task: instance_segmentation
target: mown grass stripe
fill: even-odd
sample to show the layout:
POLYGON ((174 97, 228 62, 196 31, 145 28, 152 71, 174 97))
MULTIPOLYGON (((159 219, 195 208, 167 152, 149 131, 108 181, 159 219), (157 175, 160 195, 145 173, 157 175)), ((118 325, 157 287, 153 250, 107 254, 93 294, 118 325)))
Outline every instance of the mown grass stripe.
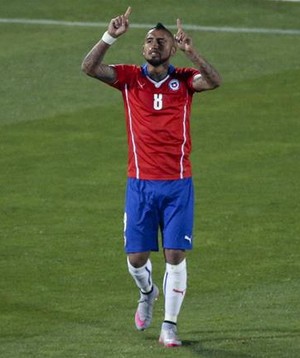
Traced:
MULTIPOLYGON (((202 26, 190 24, 185 24, 184 27, 187 30, 215 32, 243 33, 273 34, 284 35, 300 35, 300 29, 261 28, 232 27, 206 26, 202 26)), ((107 22, 87 22, 69 21, 46 19, 33 19, 11 18, 0 18, 0 23, 5 24, 13 24, 36 25, 50 25, 59 26, 82 27, 107 27, 107 22)), ((142 29, 147 29, 151 28, 154 24, 138 23, 133 23, 129 25, 131 28, 142 29)), ((172 29, 176 29, 176 25, 167 25, 168 28, 172 29)))

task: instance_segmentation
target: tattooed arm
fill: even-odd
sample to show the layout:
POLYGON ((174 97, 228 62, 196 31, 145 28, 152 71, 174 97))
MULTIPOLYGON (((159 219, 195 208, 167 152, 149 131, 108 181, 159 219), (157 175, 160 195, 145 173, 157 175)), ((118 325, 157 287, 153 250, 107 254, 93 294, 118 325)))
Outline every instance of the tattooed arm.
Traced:
POLYGON ((104 56, 110 45, 106 44, 104 41, 100 40, 92 49, 87 55, 83 61, 82 68, 83 72, 90 76, 98 79, 102 81, 107 83, 111 83, 115 82, 116 78, 116 74, 114 68, 108 65, 102 63, 104 56))
POLYGON ((186 55, 193 63, 197 69, 201 72, 201 76, 197 76, 194 78, 193 85, 195 91, 202 91, 215 89, 221 85, 221 78, 219 74, 216 69, 203 58, 196 50, 193 46, 192 41, 190 37, 186 35, 182 28, 181 21, 177 18, 177 34, 175 35, 175 39, 177 43, 178 48, 182 50, 186 55))
MULTIPOLYGON (((116 78, 116 73, 115 69, 111 66, 102 63, 104 57, 110 45, 106 42, 102 38, 91 50, 84 59, 82 63, 82 70, 88 75, 95 78, 107 83, 111 83, 115 82, 116 78)), ((131 12, 131 8, 129 7, 124 14, 112 19, 109 24, 107 32, 110 38, 116 39, 123 34, 128 30, 129 23, 128 19, 131 12)))

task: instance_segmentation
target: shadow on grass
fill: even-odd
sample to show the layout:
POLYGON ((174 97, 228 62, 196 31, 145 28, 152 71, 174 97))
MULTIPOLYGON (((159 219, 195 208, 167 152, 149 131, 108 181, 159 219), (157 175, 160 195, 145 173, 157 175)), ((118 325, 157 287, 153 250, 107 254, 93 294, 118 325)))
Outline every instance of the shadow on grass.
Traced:
POLYGON ((248 329, 224 332, 210 331, 204 334, 211 334, 214 336, 203 338, 204 332, 189 332, 196 336, 202 336, 200 340, 195 339, 183 341, 183 346, 188 348, 194 353, 202 357, 215 358, 254 358, 255 355, 221 349, 217 349, 205 347, 205 344, 223 342, 233 342, 237 345, 247 345, 252 342, 252 343, 259 340, 284 339, 284 338, 288 339, 296 337, 300 337, 300 330, 295 329, 289 330, 282 330, 269 328, 271 329, 262 329, 258 330, 248 329), (223 336, 216 336, 220 334, 223 336))
MULTIPOLYGON (((246 354, 239 352, 234 352, 229 350, 209 348, 205 347, 202 340, 182 340, 182 348, 174 348, 174 352, 178 350, 182 352, 184 358, 184 350, 180 350, 186 348, 184 349, 191 351, 193 355, 198 355, 204 358, 254 358, 253 355, 246 354)), ((157 341, 157 345, 165 349, 162 345, 159 345, 157 337, 152 335, 145 337, 147 341, 152 342, 157 341)), ((172 351, 168 348, 168 352, 172 351)))
POLYGON ((189 349, 194 353, 202 357, 215 358, 253 358, 253 356, 248 354, 246 354, 239 352, 235 352, 228 350, 221 349, 207 348, 202 344, 202 342, 195 340, 184 340, 183 343, 183 347, 187 347, 189 349))

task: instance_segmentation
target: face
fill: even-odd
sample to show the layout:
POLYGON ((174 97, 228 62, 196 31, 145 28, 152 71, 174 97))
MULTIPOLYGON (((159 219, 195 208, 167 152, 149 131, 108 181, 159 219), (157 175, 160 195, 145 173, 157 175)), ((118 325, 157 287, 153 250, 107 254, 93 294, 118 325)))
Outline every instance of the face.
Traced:
POLYGON ((173 37, 171 37, 169 33, 163 30, 152 29, 148 32, 146 36, 143 48, 143 55, 146 61, 152 65, 152 66, 156 67, 168 61, 171 56, 175 54, 176 50, 175 43, 173 37))

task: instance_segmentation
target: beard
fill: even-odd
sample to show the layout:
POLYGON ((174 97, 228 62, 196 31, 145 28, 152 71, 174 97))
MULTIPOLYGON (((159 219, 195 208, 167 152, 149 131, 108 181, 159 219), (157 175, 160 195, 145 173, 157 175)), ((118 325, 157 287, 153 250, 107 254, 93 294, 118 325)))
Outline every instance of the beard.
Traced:
POLYGON ((160 59, 149 59, 145 61, 149 62, 148 63, 154 67, 158 67, 165 62, 160 59))
POLYGON ((156 56, 158 57, 150 58, 152 57, 148 58, 145 57, 145 59, 148 63, 154 67, 158 67, 163 64, 169 60, 169 57, 163 58, 160 56, 156 56))

